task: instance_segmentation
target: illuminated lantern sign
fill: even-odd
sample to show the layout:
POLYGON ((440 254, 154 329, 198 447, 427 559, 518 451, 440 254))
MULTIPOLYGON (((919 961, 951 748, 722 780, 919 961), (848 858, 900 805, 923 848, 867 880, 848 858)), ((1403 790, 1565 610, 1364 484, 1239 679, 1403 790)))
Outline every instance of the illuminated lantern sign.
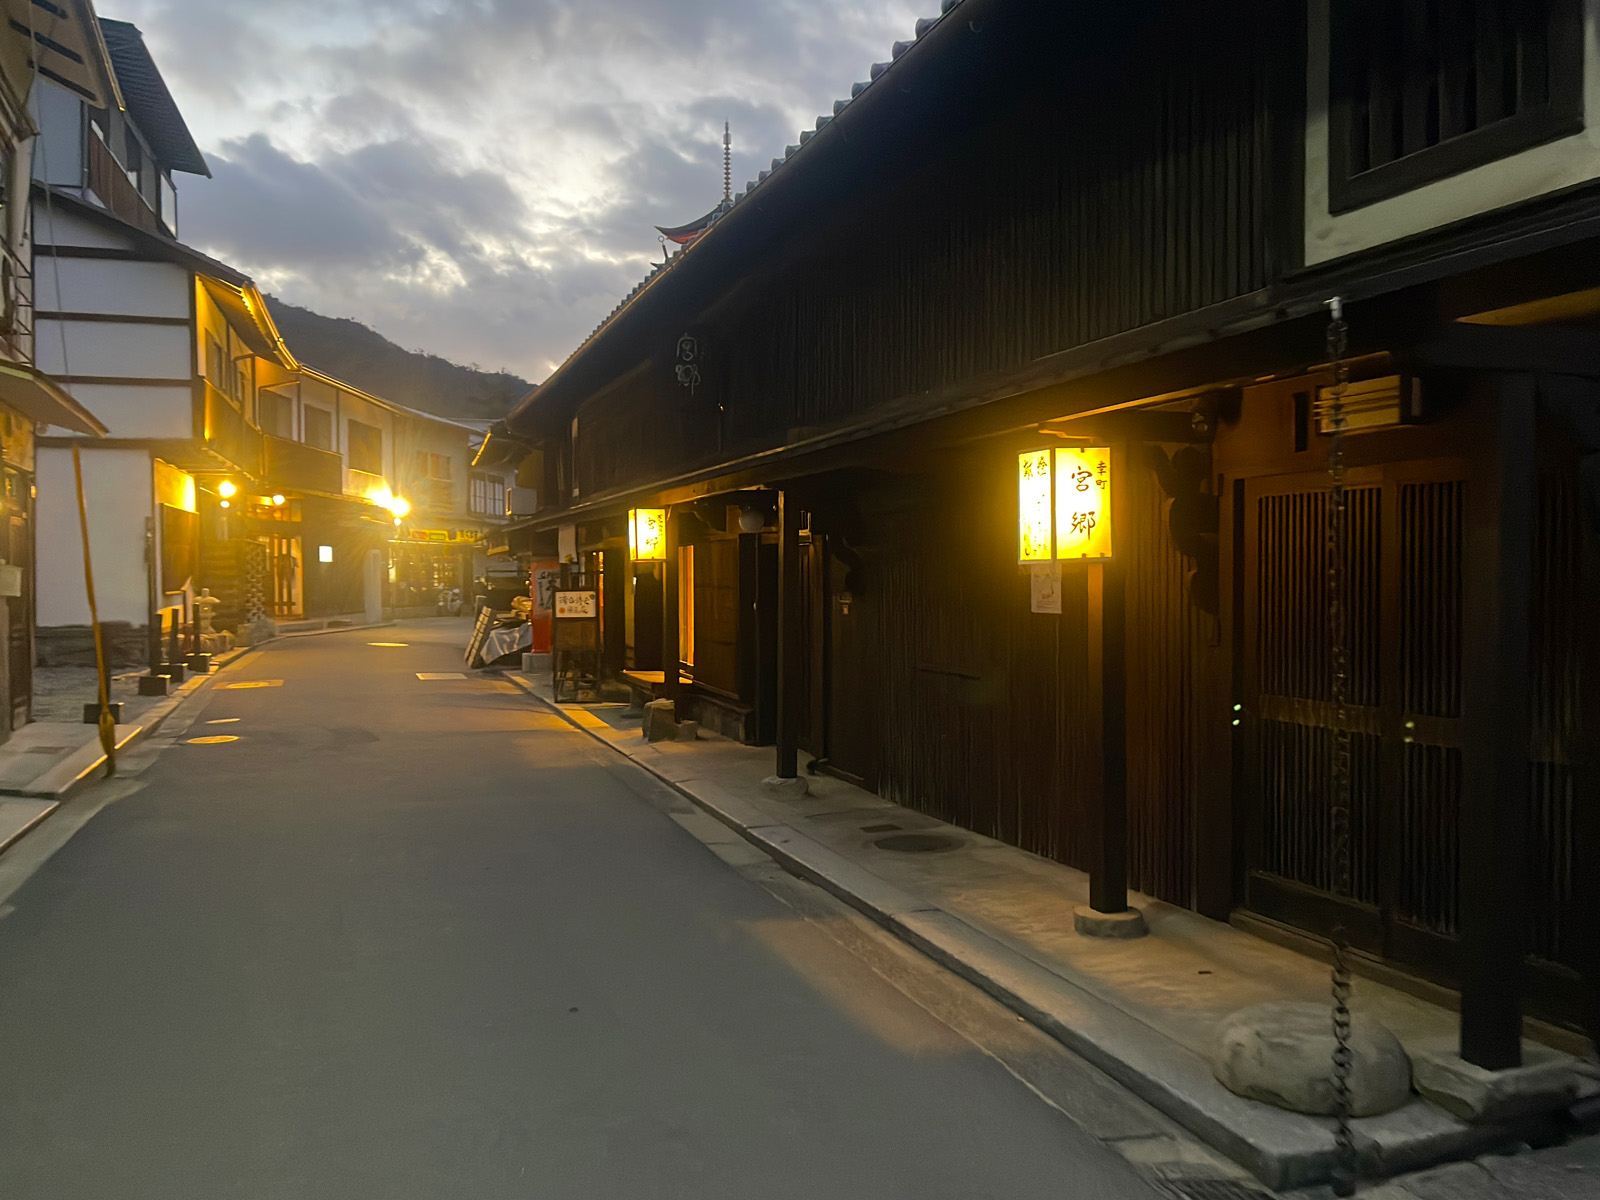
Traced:
POLYGON ((630 554, 635 562, 664 562, 666 557, 666 510, 657 508, 631 509, 628 516, 628 531, 630 554))
POLYGON ((1112 557, 1111 456, 1107 447, 1067 447, 1029 451, 1018 455, 1019 563, 1059 560, 1106 560, 1112 557))
POLYGON ((1055 449, 1055 531, 1056 557, 1061 560, 1108 559, 1112 557, 1112 517, 1110 497, 1111 468, 1109 447, 1055 449))
POLYGON ((1019 561, 1023 563, 1045 561, 1053 559, 1052 524, 1052 450, 1044 449, 1020 454, 1018 469, 1019 533, 1019 561))

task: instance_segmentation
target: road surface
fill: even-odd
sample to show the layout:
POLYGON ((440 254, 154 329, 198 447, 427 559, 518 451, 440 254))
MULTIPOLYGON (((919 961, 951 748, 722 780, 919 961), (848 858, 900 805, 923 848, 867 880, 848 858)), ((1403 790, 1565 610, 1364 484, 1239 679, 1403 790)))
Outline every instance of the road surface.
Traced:
POLYGON ((432 621, 280 641, 225 672, 128 765, 134 779, 36 870, 0 910, 0 1195, 19 1200, 497 1200, 501 1198, 747 1200, 1146 1199, 1157 1194, 1125 1163, 831 934, 825 905, 808 915, 685 831, 670 793, 494 676, 419 678, 460 672, 461 621, 432 621))

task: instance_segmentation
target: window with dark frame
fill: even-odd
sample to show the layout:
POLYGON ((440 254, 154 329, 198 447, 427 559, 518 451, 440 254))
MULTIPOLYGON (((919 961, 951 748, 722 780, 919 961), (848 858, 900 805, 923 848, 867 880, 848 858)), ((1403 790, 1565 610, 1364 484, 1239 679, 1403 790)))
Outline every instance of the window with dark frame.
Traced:
POLYGON ((1332 0, 1329 52, 1329 209, 1334 213, 1352 210, 1583 130, 1583 0, 1332 0))
POLYGON ((330 412, 308 405, 303 405, 304 443, 315 448, 327 451, 334 451, 333 428, 333 417, 330 412))
POLYGON ((348 461, 351 469, 380 476, 383 472, 382 430, 350 418, 347 423, 348 461))
POLYGON ((503 516, 505 509, 505 484, 501 477, 473 473, 470 478, 471 488, 471 511, 477 514, 503 516))
POLYGON ((263 432, 282 439, 292 439, 294 426, 293 411, 293 402, 290 397, 268 390, 261 390, 258 395, 259 424, 263 432))

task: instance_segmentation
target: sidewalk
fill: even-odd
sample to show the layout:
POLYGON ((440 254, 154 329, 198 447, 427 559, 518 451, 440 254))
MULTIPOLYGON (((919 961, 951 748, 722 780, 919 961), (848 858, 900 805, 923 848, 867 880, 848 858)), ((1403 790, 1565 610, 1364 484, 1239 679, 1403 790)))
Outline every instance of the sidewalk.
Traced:
MULTIPOLYGON (((34 721, 15 732, 0 748, 0 852, 6 849, 55 811, 73 791, 92 780, 106 762, 96 725, 82 723, 83 706, 97 700, 98 676, 94 668, 56 667, 35 669, 34 721)), ((212 676, 192 676, 168 697, 139 696, 137 692, 138 671, 113 676, 109 699, 123 704, 122 721, 115 728, 115 747, 119 751, 152 734, 177 706, 212 676)), ((212 673, 250 651, 242 646, 216 658, 212 673)))
MULTIPOLYGON (((1275 1189, 1300 1188, 1325 1182, 1332 1163, 1331 1123, 1237 1097, 1213 1080, 1207 1051, 1218 1020, 1247 1005, 1276 1001, 1328 1002, 1328 971, 1322 963, 1180 908, 1135 894, 1130 900, 1145 912, 1151 935, 1137 941, 1103 941, 1073 933, 1071 911, 1088 900, 1086 874, 905 808, 831 777, 809 776, 810 794, 795 800, 775 798, 760 787, 771 770, 771 752, 703 734, 696 743, 644 743, 639 718, 622 705, 554 705, 547 680, 507 671, 512 682, 668 783, 796 873, 818 884, 1006 1004, 1275 1189), (909 853, 882 847, 882 838, 921 834, 909 844, 942 847, 909 853)), ((1358 1144, 1373 1175, 1392 1176, 1515 1146, 1520 1140, 1507 1129, 1465 1124, 1418 1097, 1396 1112, 1355 1122, 1358 1144)), ((1457 1034, 1456 1014, 1380 983, 1357 980, 1356 1007, 1389 1027, 1408 1048, 1457 1034)))

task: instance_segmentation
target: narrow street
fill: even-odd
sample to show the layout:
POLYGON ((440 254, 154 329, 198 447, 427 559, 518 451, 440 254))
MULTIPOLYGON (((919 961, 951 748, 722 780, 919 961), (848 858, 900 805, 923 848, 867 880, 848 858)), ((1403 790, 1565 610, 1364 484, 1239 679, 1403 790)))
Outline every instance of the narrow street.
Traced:
POLYGON ((971 1040, 941 1022, 771 890, 712 853, 670 817, 665 790, 492 675, 462 674, 463 622, 439 620, 278 642, 221 674, 129 763, 133 791, 103 809, 0 906, 0 1148, 5 1196, 38 1200, 570 1198, 1132 1198, 1156 1194, 1121 1158, 1085 1134, 971 1040))

